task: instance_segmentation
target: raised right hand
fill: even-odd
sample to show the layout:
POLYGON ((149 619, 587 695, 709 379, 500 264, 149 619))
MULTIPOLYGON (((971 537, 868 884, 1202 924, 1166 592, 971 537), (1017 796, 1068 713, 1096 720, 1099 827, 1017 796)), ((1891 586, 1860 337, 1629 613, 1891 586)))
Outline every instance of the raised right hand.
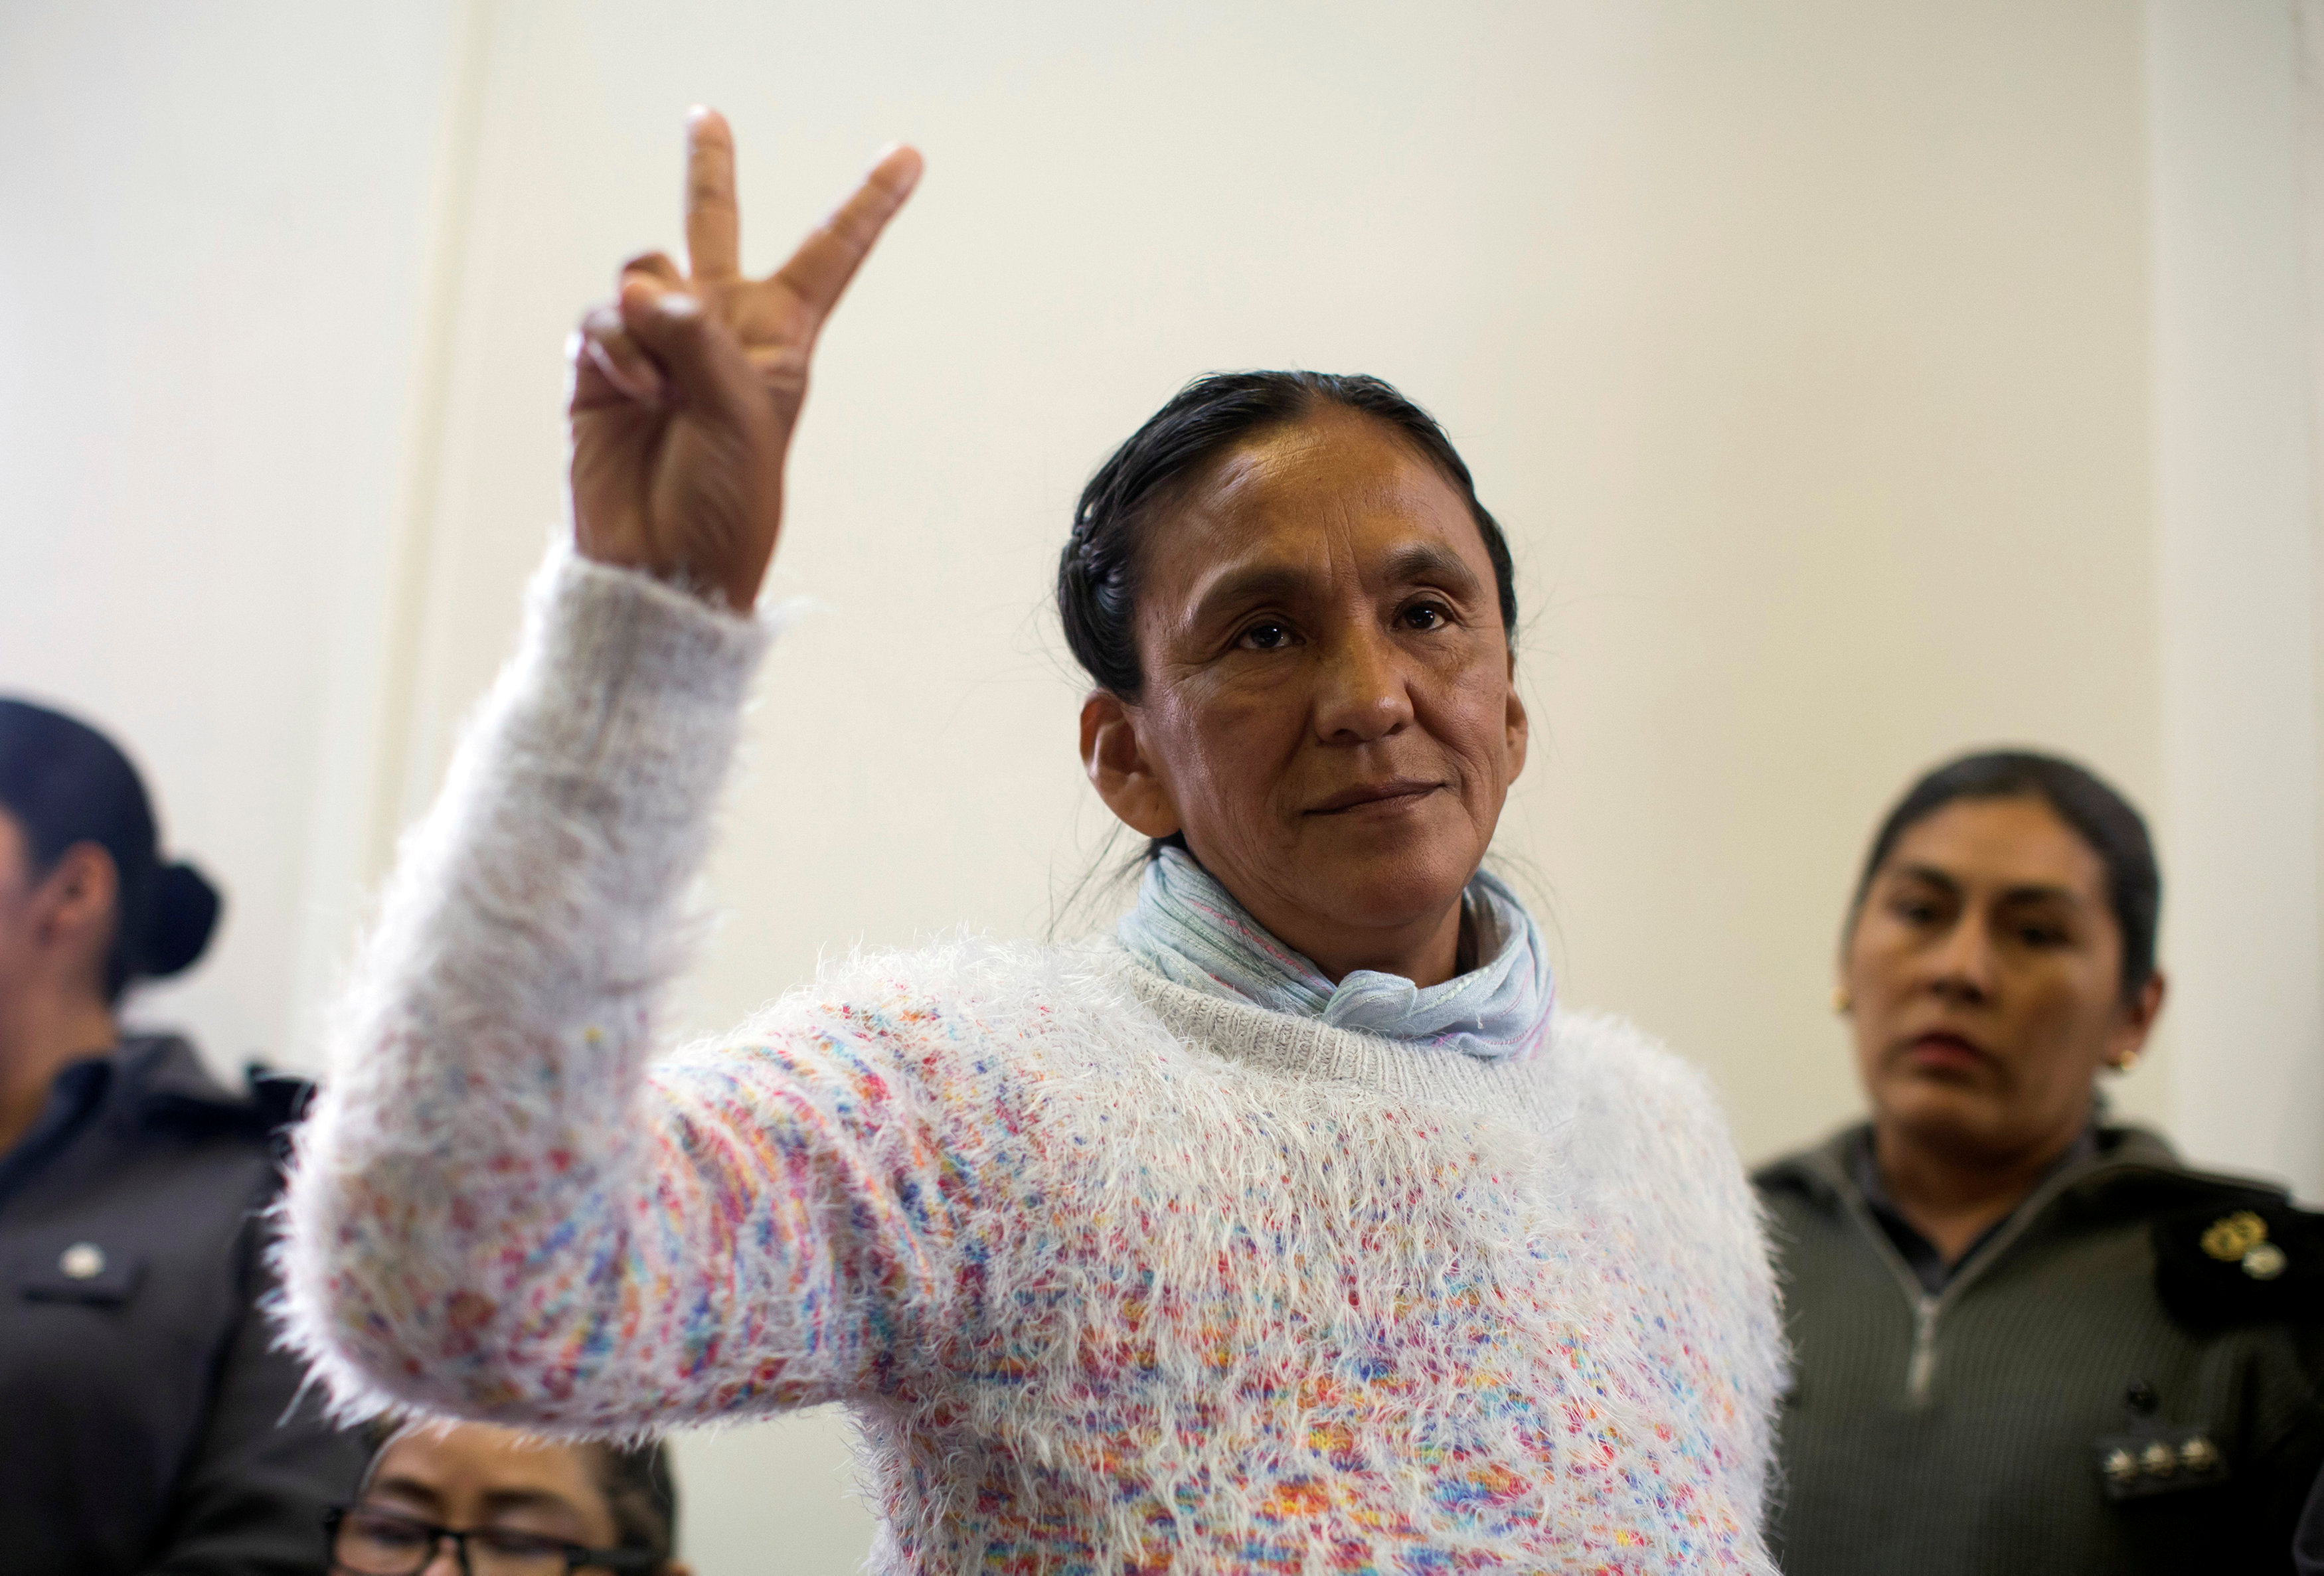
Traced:
POLYGON ((616 300, 589 311, 573 342, 571 487, 576 545, 586 557, 680 580, 744 612, 754 603, 779 532, 784 458, 805 398, 810 358, 821 327, 880 234, 916 185, 923 164, 918 152, 900 145, 882 157, 855 190, 771 277, 752 281, 741 273, 732 135, 722 115, 699 108, 689 118, 686 220, 688 272, 658 252, 623 265, 616 300))

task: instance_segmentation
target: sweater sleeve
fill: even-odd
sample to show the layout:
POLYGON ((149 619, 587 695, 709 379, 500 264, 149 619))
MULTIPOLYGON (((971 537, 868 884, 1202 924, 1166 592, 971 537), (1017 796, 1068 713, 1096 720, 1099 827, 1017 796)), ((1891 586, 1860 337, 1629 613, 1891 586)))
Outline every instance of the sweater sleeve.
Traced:
POLYGON ((558 554, 534 581, 521 647, 468 728, 438 801, 409 839, 337 1012, 327 1089, 303 1130, 286 1203, 284 1323, 347 1414, 399 1405, 513 1424, 614 1434, 676 1420, 808 1403, 897 1382, 896 1350, 915 1338, 919 1302, 936 1294, 950 1221, 927 1175, 942 1159, 905 1068, 909 1037, 851 1036, 843 1021, 770 1024, 761 1044, 676 1056, 651 1069, 657 1000, 686 954, 685 893, 700 863, 766 631, 650 579, 558 554))

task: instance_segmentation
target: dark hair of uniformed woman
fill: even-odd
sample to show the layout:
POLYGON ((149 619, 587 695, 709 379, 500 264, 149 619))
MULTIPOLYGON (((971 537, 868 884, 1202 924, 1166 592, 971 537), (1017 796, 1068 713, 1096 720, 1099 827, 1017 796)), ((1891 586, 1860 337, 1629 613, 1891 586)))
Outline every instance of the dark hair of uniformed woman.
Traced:
POLYGON ((0 806, 19 822, 36 878, 44 874, 74 845, 90 842, 105 848, 116 870, 115 924, 103 978, 107 1001, 116 1000, 134 980, 175 975, 199 959, 212 935, 223 905, 217 890, 186 862, 161 863, 154 816, 139 774, 122 751, 99 732, 67 715, 19 700, 0 698, 0 806))
POLYGON ((1179 484, 1234 445, 1301 419, 1328 403, 1370 416, 1392 427, 1459 491, 1479 529, 1493 568, 1507 638, 1514 646, 1517 609, 1511 558, 1503 531, 1478 498, 1470 471, 1438 422, 1389 384, 1375 377, 1298 371, 1258 371, 1209 374, 1191 382, 1154 414, 1100 466, 1082 493, 1058 570, 1057 604, 1070 650, 1095 684, 1126 702, 1137 702, 1143 686, 1134 631, 1143 535, 1179 484))
POLYGON ((1884 820, 1866 858, 1849 911, 1851 932, 1872 880, 1904 832, 1954 802, 1965 799, 2035 798, 2045 804, 2098 858, 2106 872, 2108 903, 2122 936, 2121 996, 2133 1001, 2155 971, 2155 951, 2162 892, 2161 874, 2145 823, 2136 809, 2116 790, 2088 770, 2064 759, 2032 751, 1997 751, 1966 755, 1933 769, 1914 784, 1884 820))

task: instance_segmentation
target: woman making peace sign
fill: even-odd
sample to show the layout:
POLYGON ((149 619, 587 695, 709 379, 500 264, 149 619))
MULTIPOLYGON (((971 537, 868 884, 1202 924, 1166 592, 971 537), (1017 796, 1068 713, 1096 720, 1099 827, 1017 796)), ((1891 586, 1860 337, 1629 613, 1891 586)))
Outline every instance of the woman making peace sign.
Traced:
POLYGON ((749 617, 780 524, 783 464, 820 325, 920 171, 900 149, 769 280, 739 274, 731 138, 706 112, 692 122, 686 271, 642 257, 576 337, 572 408, 574 541, 535 580, 525 635, 401 864, 346 1006, 332 1085, 306 1134, 289 1211, 293 1328, 342 1400, 606 1436, 840 1400, 860 1422, 883 1525, 874 1564, 890 1571, 1772 1571, 1758 1530, 1780 1352, 1772 1288, 1748 1192, 1703 1081, 1619 1022, 1555 1012, 1541 935, 1513 893, 1479 868, 1527 742, 1510 643, 1516 609, 1506 544, 1442 430, 1379 382, 1294 373, 1223 375, 1190 385, 1118 450, 1088 484, 1063 556, 1057 593, 1070 642, 1093 679, 1079 743, 1097 793, 1154 848, 1137 907, 1114 938, 1073 945, 954 944, 839 965, 719 1041, 660 1055, 655 1009, 683 954, 684 906, 768 630, 749 617))

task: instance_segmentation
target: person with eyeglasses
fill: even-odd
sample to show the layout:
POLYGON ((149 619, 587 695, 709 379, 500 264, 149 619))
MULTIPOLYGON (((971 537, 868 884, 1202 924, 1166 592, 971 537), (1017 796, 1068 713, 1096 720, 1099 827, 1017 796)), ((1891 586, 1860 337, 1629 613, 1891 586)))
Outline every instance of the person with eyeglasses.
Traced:
POLYGON ((374 1431, 380 1441, 354 1503, 334 1507, 326 1516, 330 1571, 347 1576, 566 1576, 572 1572, 610 1572, 619 1576, 690 1576, 689 1567, 676 1558, 676 1488, 665 1452, 658 1441, 631 1449, 600 1442, 549 1441, 492 1425, 416 1419, 374 1431))

